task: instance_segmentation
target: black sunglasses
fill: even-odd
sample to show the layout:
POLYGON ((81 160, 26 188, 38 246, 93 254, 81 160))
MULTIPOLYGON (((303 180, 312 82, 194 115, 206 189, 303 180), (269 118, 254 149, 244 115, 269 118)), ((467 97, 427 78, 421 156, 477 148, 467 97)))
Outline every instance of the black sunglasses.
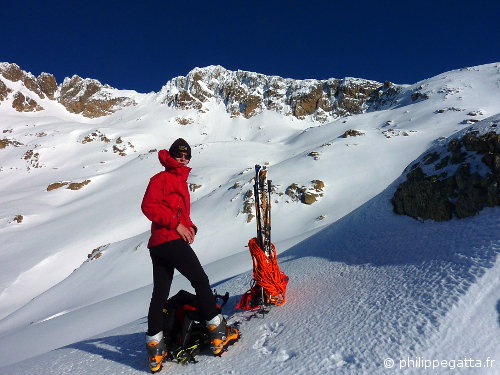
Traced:
POLYGON ((176 152, 172 154, 172 157, 175 158, 183 158, 184 156, 184 159, 189 160, 192 158, 185 152, 176 152))

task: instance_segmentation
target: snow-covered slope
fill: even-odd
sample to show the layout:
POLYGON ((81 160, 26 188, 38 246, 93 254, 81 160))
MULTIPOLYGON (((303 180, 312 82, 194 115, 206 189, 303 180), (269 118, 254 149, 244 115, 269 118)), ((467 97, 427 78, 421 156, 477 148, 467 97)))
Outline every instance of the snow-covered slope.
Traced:
MULTIPOLYGON (((19 114, 7 105, 0 105, 4 148, 0 150, 0 233, 2 246, 0 253, 0 360, 0 373, 91 373, 96 372, 135 373, 144 371, 143 333, 151 286, 150 260, 146 247, 149 224, 138 209, 149 178, 161 169, 155 153, 181 135, 193 145, 192 217, 200 229, 194 247, 217 290, 227 290, 234 296, 226 312, 231 313, 239 296, 249 287, 251 262, 245 245, 256 229, 244 209, 253 174, 253 164, 268 164, 275 191, 273 198, 273 240, 281 254, 282 269, 291 277, 286 305, 272 310, 265 319, 253 319, 243 324, 243 339, 223 359, 204 357, 198 365, 174 370, 179 373, 272 373, 293 371, 301 373, 384 373, 384 359, 391 357, 396 361, 414 358, 447 360, 500 358, 497 339, 500 329, 498 254, 500 245, 498 208, 487 208, 476 217, 442 223, 422 222, 393 214, 390 200, 403 169, 442 137, 448 137, 478 121, 500 112, 500 64, 491 64, 449 72, 404 88, 384 109, 346 117, 322 125, 266 110, 250 119, 229 117, 223 104, 209 101, 207 111, 173 109, 158 102, 157 94, 137 94, 137 105, 94 120, 68 113, 55 103, 41 112, 19 114), (290 195, 295 186, 317 195, 314 204, 306 205, 290 195), (316 192, 313 181, 322 181, 325 187, 316 192), (359 135, 344 137, 348 130, 357 130, 359 135), (30 350, 18 350, 30 341, 30 350)), ((176 276, 172 291, 190 288, 185 280, 176 276)), ((482 369, 482 373, 495 373, 493 369, 482 369)))

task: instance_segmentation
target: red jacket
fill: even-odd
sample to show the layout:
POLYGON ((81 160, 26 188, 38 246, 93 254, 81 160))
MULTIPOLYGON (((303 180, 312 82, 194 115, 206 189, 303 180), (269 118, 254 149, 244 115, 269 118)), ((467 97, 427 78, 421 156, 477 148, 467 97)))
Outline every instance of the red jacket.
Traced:
POLYGON ((190 196, 187 183, 187 178, 192 169, 179 163, 169 155, 168 150, 161 150, 158 155, 161 164, 165 167, 165 171, 160 172, 151 178, 143 199, 141 206, 142 211, 147 218, 152 221, 151 230, 151 236, 148 243, 148 248, 170 241, 181 238, 176 229, 179 223, 181 223, 188 228, 192 226, 196 232, 198 230, 190 218, 190 196))

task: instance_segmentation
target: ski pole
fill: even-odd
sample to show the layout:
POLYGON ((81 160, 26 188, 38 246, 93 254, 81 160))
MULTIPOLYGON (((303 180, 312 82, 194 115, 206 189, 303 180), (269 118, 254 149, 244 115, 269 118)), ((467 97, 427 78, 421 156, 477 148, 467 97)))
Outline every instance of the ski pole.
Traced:
POLYGON ((266 255, 270 256, 271 254, 271 197, 272 181, 268 179, 268 222, 268 227, 267 231, 268 235, 268 254, 266 255))
POLYGON ((262 248, 263 244, 261 233, 262 230, 261 225, 261 219, 260 204, 259 200, 260 196, 258 183, 259 179, 259 172, 261 168, 261 166, 259 165, 255 165, 255 171, 256 171, 254 187, 255 205, 256 212, 257 230, 257 241, 260 247, 262 248))

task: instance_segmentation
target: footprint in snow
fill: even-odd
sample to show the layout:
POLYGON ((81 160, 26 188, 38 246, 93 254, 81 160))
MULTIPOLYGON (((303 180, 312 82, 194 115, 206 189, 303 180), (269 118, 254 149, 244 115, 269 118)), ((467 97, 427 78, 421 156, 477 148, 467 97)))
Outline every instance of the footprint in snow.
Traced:
POLYGON ((295 356, 295 353, 292 351, 284 350, 280 350, 276 356, 275 360, 278 362, 284 362, 291 358, 295 356))
MULTIPOLYGON (((283 323, 272 323, 270 324, 266 324, 260 327, 260 330, 263 331, 261 335, 258 340, 254 343, 253 348, 255 349, 263 355, 268 355, 272 354, 276 352, 276 348, 270 345, 269 341, 278 335, 283 331, 284 327, 283 323)), ((287 360, 293 355, 282 349, 277 355, 277 361, 281 362, 287 360)))
POLYGON ((354 358, 351 356, 345 356, 338 352, 333 354, 332 354, 328 357, 324 358, 321 362, 321 365, 326 369, 350 368, 355 364, 354 358))

